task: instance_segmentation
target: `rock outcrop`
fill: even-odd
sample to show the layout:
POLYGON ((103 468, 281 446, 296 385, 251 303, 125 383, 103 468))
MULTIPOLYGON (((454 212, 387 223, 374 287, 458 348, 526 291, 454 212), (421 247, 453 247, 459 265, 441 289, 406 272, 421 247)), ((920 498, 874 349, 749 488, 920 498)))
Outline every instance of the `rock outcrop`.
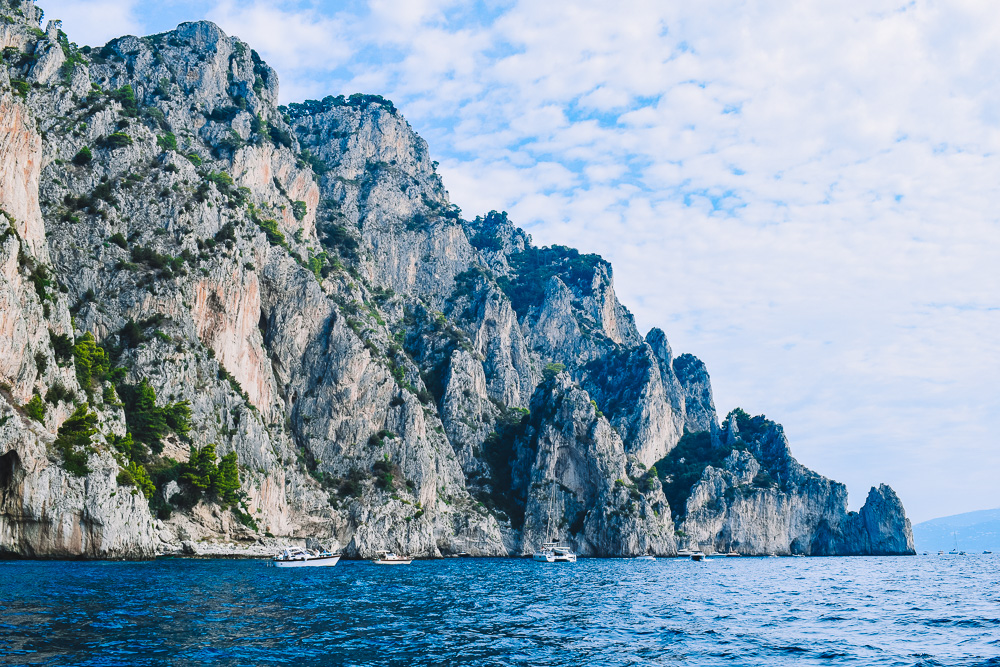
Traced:
POLYGON ((278 107, 278 76, 248 45, 204 21, 148 37, 124 36, 98 49, 73 45, 55 21, 39 30, 40 10, 25 0, 0 4, 3 63, 0 72, 0 556, 148 558, 156 554, 258 554, 285 540, 327 546, 361 558, 385 548, 420 556, 526 554, 552 538, 567 542, 584 555, 674 554, 680 542, 759 553, 908 553, 913 543, 902 507, 888 486, 873 491, 859 515, 846 512, 846 489, 796 464, 777 425, 740 436, 733 418, 720 428, 705 365, 690 354, 676 355, 659 329, 642 336, 615 294, 612 269, 603 259, 560 246, 539 248, 501 212, 467 219, 452 205, 427 148, 390 102, 376 95, 352 95, 278 107), (693 446, 704 467, 673 470, 672 451, 693 446))

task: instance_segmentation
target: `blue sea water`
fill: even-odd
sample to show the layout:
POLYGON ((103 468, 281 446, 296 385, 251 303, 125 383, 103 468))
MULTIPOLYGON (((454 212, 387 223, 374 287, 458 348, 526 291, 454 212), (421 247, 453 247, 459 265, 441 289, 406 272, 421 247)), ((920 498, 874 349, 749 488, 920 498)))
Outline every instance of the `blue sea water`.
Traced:
POLYGON ((582 558, 577 564, 546 564, 514 559, 448 559, 391 567, 343 561, 334 568, 276 569, 261 561, 167 560, 148 562, 0 562, 0 663, 19 665, 751 665, 1000 665, 1000 556, 921 556, 906 558, 738 558, 696 563, 682 558, 651 561, 582 558))

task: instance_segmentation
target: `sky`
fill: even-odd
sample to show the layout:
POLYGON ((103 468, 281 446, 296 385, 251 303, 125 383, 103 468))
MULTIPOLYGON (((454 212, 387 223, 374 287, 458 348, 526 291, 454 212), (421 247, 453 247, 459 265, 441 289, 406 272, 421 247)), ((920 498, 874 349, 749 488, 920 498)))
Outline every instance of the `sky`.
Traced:
POLYGON ((540 244, 560 243, 610 259, 620 300, 631 309, 642 332, 660 326, 677 353, 692 352, 707 363, 721 415, 737 406, 781 422, 801 463, 848 485, 851 508, 858 509, 872 485, 885 482, 898 492, 912 521, 1000 506, 1000 457, 995 422, 1000 413, 1000 218, 1000 90, 995 73, 1000 57, 1000 14, 991 0, 842 2, 748 0, 573 2, 398 0, 332 2, 41 0, 39 4, 79 44, 99 45, 118 35, 159 33, 183 21, 207 19, 248 42, 279 72, 282 103, 362 91, 387 96, 428 143, 452 198, 467 217, 503 209, 540 244))

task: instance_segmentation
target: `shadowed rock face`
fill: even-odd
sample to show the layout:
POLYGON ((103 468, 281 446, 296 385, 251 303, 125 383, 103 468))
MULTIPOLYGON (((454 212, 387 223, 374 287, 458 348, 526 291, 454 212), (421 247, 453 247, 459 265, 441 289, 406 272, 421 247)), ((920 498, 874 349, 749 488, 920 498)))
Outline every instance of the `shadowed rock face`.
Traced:
POLYGON ((0 40, 8 49, 0 71, 0 431, 0 556, 148 558, 158 553, 258 553, 290 540, 335 548, 360 558, 385 548, 420 556, 525 554, 550 538, 565 541, 586 555, 674 554, 677 547, 673 514, 682 515, 685 538, 721 548, 742 545, 748 552, 903 553, 913 550, 908 523, 896 495, 880 486, 857 516, 845 512, 846 489, 797 465, 777 424, 755 434, 720 467, 707 467, 690 492, 683 514, 669 507, 660 478, 647 468, 671 453, 685 433, 709 432, 711 448, 737 441, 736 426, 719 427, 706 366, 692 355, 675 356, 661 330, 642 336, 615 295, 610 264, 561 246, 538 248, 500 212, 468 220, 451 204, 426 145, 386 99, 361 95, 277 108, 278 76, 248 45, 203 21, 150 37, 124 36, 99 49, 78 49, 52 24, 38 31, 39 11, 29 2, 1 5, 0 40), (189 454, 212 443, 219 457, 235 453, 240 476, 240 501, 225 501, 208 476, 201 493, 189 454), (168 419, 156 443, 139 438, 152 413, 189 405, 189 430, 168 419), (153 389, 156 401, 141 408, 121 398, 141 384, 153 389), (109 358, 103 372, 83 346, 89 332, 109 358), (93 427, 83 435, 67 421, 84 402, 93 427), (776 479, 774 487, 752 487, 762 467, 776 479))

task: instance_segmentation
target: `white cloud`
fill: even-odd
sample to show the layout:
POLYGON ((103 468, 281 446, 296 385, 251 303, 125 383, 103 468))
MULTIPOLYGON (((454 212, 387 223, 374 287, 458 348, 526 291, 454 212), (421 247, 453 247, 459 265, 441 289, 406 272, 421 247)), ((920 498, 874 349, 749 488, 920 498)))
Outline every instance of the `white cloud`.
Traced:
POLYGON ((142 34, 141 25, 134 14, 138 3, 134 0, 49 0, 41 4, 45 12, 45 20, 58 19, 63 21, 63 29, 71 40, 83 45, 100 46, 116 37, 128 34, 142 34))

